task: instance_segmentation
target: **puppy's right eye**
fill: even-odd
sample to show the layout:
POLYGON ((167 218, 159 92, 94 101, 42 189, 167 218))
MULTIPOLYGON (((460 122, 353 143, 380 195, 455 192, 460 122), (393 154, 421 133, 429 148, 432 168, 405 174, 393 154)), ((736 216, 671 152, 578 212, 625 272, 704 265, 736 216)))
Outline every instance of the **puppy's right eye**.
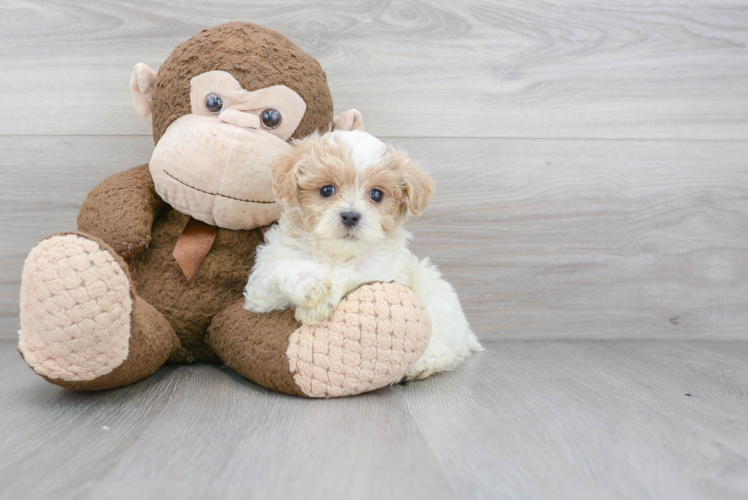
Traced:
POLYGON ((322 197, 327 198, 328 198, 335 194, 335 187, 331 185, 327 185, 319 189, 319 193, 322 197))

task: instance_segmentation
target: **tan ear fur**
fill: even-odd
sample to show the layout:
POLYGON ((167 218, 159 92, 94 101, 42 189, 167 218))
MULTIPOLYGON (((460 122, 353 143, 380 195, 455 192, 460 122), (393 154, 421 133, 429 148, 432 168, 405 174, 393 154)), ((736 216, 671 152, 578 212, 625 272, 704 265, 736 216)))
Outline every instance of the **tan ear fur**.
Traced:
POLYGON ((273 190, 276 197, 279 201, 291 202, 296 196, 298 185, 298 177, 301 161, 306 153, 306 149, 297 142, 292 150, 276 159, 271 165, 273 180, 273 190))
POLYGON ((138 115, 150 124, 152 120, 152 95, 156 85, 158 73, 143 63, 137 63, 134 67, 129 86, 133 96, 132 100, 133 106, 138 115))
POLYGON ((435 183, 415 162, 408 160, 405 166, 407 175, 406 177, 405 194, 407 198, 410 211, 416 217, 421 215, 428 205, 429 201, 435 190, 435 183))

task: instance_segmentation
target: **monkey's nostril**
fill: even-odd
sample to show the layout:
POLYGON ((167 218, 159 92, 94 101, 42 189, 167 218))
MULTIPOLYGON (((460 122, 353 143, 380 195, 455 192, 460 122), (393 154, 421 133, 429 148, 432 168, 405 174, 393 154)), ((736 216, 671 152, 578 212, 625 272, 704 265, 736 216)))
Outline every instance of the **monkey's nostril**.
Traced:
POLYGON ((350 228, 358 224, 361 216, 359 212, 342 212, 341 215, 342 222, 344 226, 350 228))

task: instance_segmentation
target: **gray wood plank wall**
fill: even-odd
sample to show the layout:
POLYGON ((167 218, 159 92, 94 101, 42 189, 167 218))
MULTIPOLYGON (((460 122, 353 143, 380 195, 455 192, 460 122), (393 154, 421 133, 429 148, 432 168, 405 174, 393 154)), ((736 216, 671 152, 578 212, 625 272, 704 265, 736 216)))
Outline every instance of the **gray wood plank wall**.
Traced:
POLYGON ((88 190, 109 174, 148 161, 152 147, 149 127, 131 110, 128 82, 133 63, 143 61, 156 69, 174 46, 205 27, 231 20, 250 20, 280 31, 318 59, 327 72, 338 112, 354 106, 362 111, 369 131, 407 150, 431 172, 439 185, 433 204, 420 220, 411 223, 417 253, 431 256, 458 289, 472 324, 483 339, 695 338, 747 338, 748 309, 748 7, 739 2, 645 2, 571 3, 467 1, 362 1, 358 2, 244 1, 119 2, 11 0, 0 3, 0 84, 5 92, 0 113, 0 339, 13 340, 17 326, 18 289, 23 258, 34 243, 51 232, 74 229, 76 211, 88 190))

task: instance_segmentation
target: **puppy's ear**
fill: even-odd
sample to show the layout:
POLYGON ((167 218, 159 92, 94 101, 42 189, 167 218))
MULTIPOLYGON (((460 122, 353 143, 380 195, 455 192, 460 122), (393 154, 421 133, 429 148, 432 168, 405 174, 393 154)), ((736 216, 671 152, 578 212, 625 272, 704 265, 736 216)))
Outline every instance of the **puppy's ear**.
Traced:
POLYGON ((273 181, 273 190, 276 197, 279 201, 291 202, 295 198, 298 186, 298 176, 300 168, 300 164, 305 154, 305 148, 296 146, 290 151, 277 158, 271 165, 273 181))
POLYGON ((408 201, 410 212, 416 217, 420 216, 427 206, 435 188, 435 182, 415 163, 409 160, 405 164, 406 177, 404 193, 408 201))

